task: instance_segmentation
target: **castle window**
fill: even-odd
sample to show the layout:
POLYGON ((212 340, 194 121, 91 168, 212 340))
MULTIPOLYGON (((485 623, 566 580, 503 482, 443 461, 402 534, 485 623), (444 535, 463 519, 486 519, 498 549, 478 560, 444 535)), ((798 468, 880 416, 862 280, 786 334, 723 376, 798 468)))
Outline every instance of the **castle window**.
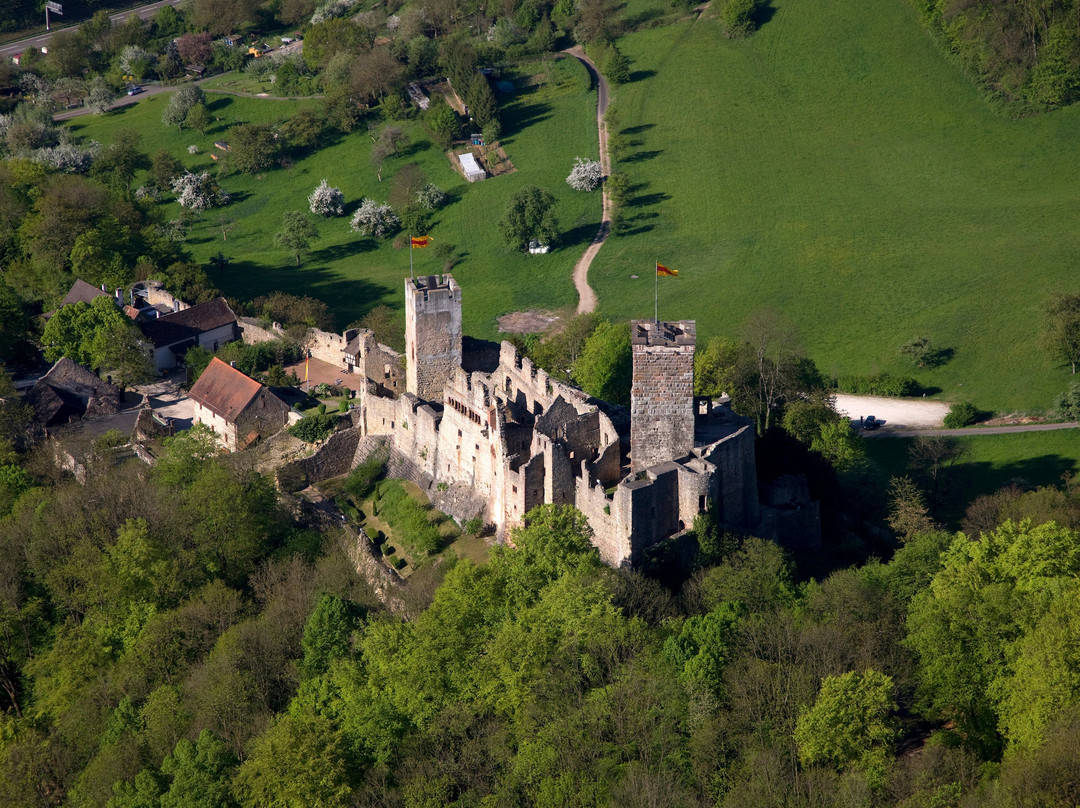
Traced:
POLYGON ((706 495, 699 495, 699 502, 698 507, 700 512, 704 512, 706 509, 706 495))
POLYGON ((477 452, 480 448, 479 443, 475 444, 475 450, 477 450, 477 452))
POLYGON ((512 492, 513 494, 517 494, 518 492, 517 486, 512 486, 512 492))
POLYGON ((457 430, 457 435, 460 439, 462 436, 462 430, 458 429, 460 430, 457 430))

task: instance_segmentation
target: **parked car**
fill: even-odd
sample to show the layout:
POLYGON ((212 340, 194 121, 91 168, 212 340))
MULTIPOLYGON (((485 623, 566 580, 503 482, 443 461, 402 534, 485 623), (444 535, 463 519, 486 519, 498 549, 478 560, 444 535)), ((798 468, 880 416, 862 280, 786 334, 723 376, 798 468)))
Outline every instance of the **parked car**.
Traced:
POLYGON ((863 428, 866 430, 872 430, 877 428, 881 423, 880 421, 876 419, 874 415, 869 415, 864 418, 863 423, 863 428))
POLYGON ((136 95, 143 92, 143 87, 138 85, 134 85, 129 87, 127 91, 127 95, 132 96, 136 95))

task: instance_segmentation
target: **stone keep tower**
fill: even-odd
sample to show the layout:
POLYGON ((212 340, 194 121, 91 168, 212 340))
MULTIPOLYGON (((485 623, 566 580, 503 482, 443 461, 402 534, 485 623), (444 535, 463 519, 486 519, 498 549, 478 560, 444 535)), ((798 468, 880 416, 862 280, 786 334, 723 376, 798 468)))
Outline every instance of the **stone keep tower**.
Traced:
POLYGON ((451 377, 462 361, 462 313, 460 288, 450 274, 405 280, 406 304, 406 390, 424 400, 442 402, 444 381, 451 377))
POLYGON ((694 446, 694 357, 696 342, 696 325, 694 321, 663 322, 646 320, 631 322, 633 369, 631 396, 631 471, 637 472, 659 463, 679 458, 688 454, 694 446))

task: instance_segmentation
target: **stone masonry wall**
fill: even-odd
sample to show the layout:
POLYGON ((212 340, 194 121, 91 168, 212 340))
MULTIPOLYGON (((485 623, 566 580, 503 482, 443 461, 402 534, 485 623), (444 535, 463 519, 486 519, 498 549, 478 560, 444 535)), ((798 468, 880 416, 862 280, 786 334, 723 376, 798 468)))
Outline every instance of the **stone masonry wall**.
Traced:
POLYGON ((631 471, 639 471, 655 464, 686 456, 694 446, 693 373, 694 345, 659 345, 633 344, 633 378, 631 396, 631 471))
POLYGON ((406 390, 427 401, 441 401, 444 383, 462 364, 462 314, 460 289, 449 274, 439 278, 433 275, 435 286, 419 286, 410 279, 405 280, 406 298, 406 390))

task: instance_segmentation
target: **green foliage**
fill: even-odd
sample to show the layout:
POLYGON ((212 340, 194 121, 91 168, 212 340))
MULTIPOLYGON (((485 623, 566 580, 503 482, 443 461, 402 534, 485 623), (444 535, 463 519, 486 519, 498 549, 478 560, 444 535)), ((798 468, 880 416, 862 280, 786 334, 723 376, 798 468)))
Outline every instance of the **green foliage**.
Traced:
POLYGON ((351 497, 358 504, 364 502, 374 489, 376 482, 384 476, 386 469, 387 455, 382 452, 375 452, 350 472, 343 485, 343 491, 351 497))
POLYGON ((424 122, 433 141, 439 148, 444 150, 448 149, 457 138, 460 132, 461 123, 456 112, 441 98, 432 103, 424 116, 424 122))
POLYGON ((242 123, 231 127, 225 134, 230 147, 228 158, 230 166, 240 171, 251 174, 271 168, 281 150, 280 140, 268 124, 242 123))
POLYGON ((1067 703, 1075 685, 1067 678, 1052 682, 1063 671, 1040 656, 1044 632, 1058 632, 1061 639, 1073 631, 1068 615, 1074 596, 1074 580, 1080 569, 1080 549, 1075 532, 1051 523, 1035 526, 1029 522, 1007 523, 974 539, 958 533, 941 558, 941 567, 929 587, 913 597, 908 621, 910 633, 908 641, 919 657, 919 698, 924 710, 954 719, 963 738, 974 748, 995 750, 1004 738, 1013 746, 1029 749, 1036 745, 1056 710, 1067 703), (1046 676, 1021 682, 1018 669, 1007 661, 1025 658, 1024 675, 1033 674, 1035 664, 1041 665, 1046 676))
POLYGON ((1080 384, 1074 382, 1066 392, 1060 393, 1055 402, 1055 409, 1061 418, 1068 421, 1074 421, 1080 419, 1080 384))
POLYGON ((557 239, 559 225, 555 210, 555 199, 552 194, 533 185, 526 185, 513 193, 507 200, 504 214, 499 223, 499 229, 507 246, 514 250, 524 251, 528 248, 530 241, 535 240, 546 245, 553 245, 557 239))
POLYGON ((959 402, 951 405, 943 421, 945 428, 952 429, 965 427, 974 424, 984 416, 974 405, 969 402, 959 402))
POLYGON ((301 669, 305 677, 312 678, 325 674, 333 661, 347 655, 350 650, 350 639, 354 626, 349 607, 340 597, 324 593, 320 598, 305 625, 302 639, 303 657, 301 669))
POLYGON ((416 556, 432 555, 441 549, 443 541, 438 524, 430 519, 432 512, 430 506, 420 504, 406 492, 400 483, 393 481, 388 481, 378 486, 378 515, 389 524, 397 541, 412 548, 416 556))
POLYGON ((1080 358, 1080 294, 1059 294, 1053 296, 1044 306, 1045 322, 1045 331, 1044 338, 1048 349, 1055 358, 1071 367, 1072 373, 1076 374, 1076 366, 1080 358))
POLYGON ((579 358, 573 365, 573 378, 583 390, 598 399, 616 404, 628 405, 630 401, 630 387, 632 379, 632 354, 628 324, 612 324, 603 320, 586 339, 579 358))
POLYGON ((870 376, 854 375, 842 375, 837 378, 837 388, 842 392, 860 395, 867 395, 893 397, 904 397, 917 395, 919 386, 915 379, 908 377, 895 377, 886 373, 882 373, 870 376))
POLYGON ((235 791, 240 805, 246 808, 289 808, 300 805, 328 808, 346 808, 350 803, 350 779, 345 757, 346 752, 341 735, 326 718, 318 716, 281 716, 256 742, 251 754, 240 767, 235 780, 235 791))
POLYGON ((884 785, 886 763, 896 734, 891 715, 896 708, 892 678, 872 669, 861 673, 853 671, 842 675, 825 677, 813 707, 801 714, 794 733, 801 761, 807 764, 826 764, 841 770, 854 764, 866 773, 872 786, 884 785))
POLYGON ((755 15, 757 8, 757 0, 725 0, 721 6, 719 14, 725 35, 730 38, 740 38, 745 37, 753 33, 756 27, 755 15))
POLYGON ((693 616, 685 621, 677 634, 672 634, 664 644, 664 653, 686 679, 696 687, 717 697, 723 696, 723 673, 730 654, 730 646, 735 642, 737 624, 745 614, 740 603, 723 603, 703 615, 693 616))
POLYGON ((110 339, 121 335, 135 327, 116 305, 110 296, 97 297, 89 304, 81 301, 61 308, 50 319, 46 325, 42 337, 46 359, 53 362, 65 356, 80 364, 97 369, 109 358, 110 339))
POLYGON ((179 739, 174 750, 162 763, 161 772, 170 782, 167 790, 160 796, 160 808, 193 808, 210 805, 232 808, 236 803, 231 794, 230 780, 238 761, 222 741, 210 731, 203 729, 194 743, 187 739, 179 739))
POLYGON ((338 414, 327 414, 323 412, 306 416, 288 428, 289 434, 309 443, 315 443, 323 440, 329 436, 336 426, 339 418, 338 414))
POLYGON ((484 528, 484 520, 479 516, 465 521, 462 525, 462 529, 467 533, 476 536, 480 535, 480 534, 484 528))

